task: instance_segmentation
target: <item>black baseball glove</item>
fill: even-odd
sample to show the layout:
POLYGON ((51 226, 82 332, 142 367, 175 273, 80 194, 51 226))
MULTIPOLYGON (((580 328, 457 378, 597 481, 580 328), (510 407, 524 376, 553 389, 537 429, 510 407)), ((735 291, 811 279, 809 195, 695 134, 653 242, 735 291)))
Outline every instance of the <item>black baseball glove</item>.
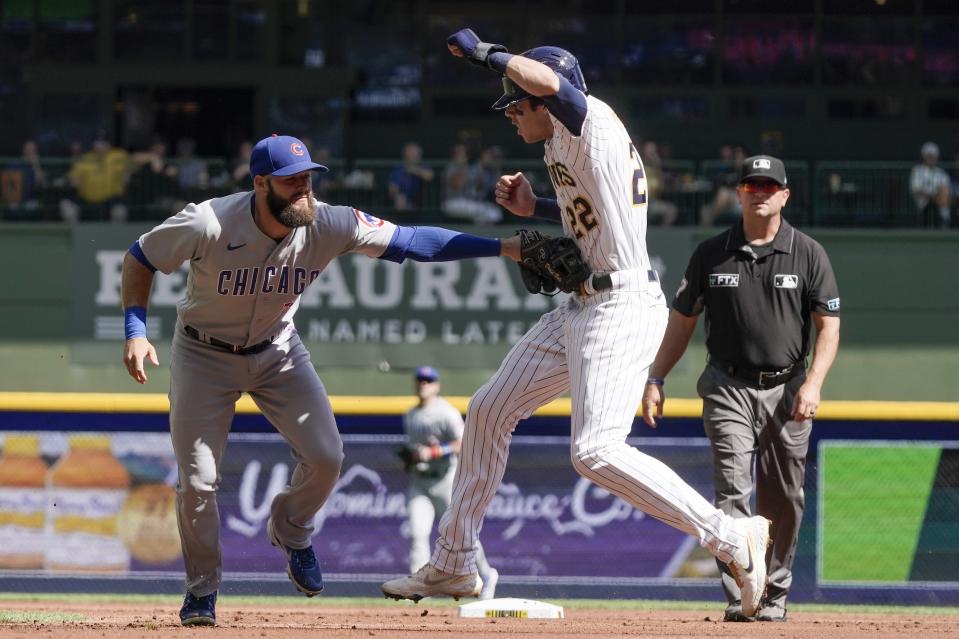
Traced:
POLYGON ((404 471, 409 472, 415 467, 419 460, 417 458, 415 449, 407 445, 403 445, 395 448, 394 451, 396 455, 401 461, 403 463, 404 471))
POLYGON ((546 236, 534 230, 522 229, 517 232, 520 236, 521 252, 520 271, 525 286, 532 293, 542 293, 548 295, 554 295, 557 289, 567 293, 577 292, 581 285, 591 274, 590 269, 583 259, 578 247, 571 238, 546 236))

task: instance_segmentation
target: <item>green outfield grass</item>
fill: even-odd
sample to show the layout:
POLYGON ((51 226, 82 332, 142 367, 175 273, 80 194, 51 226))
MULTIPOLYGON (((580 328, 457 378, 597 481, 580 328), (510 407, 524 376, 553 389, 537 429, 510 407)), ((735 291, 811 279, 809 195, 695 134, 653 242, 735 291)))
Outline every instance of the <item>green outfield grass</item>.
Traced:
MULTIPOLYGON (((872 347, 842 346, 837 360, 827 380, 823 393, 823 399, 851 400, 959 401, 954 381, 959 378, 959 344, 939 347, 895 346, 880 348, 872 347)), ((134 383, 119 364, 121 352, 120 344, 98 346, 95 359, 103 363, 82 365, 74 363, 74 348, 70 343, 0 342, 0 391, 127 392, 167 393, 169 385, 168 364, 169 347, 167 343, 158 344, 161 367, 148 369, 149 382, 143 386, 134 383)), ((371 366, 319 368, 319 373, 331 395, 405 395, 411 393, 411 369, 393 368, 385 372, 371 366)), ((700 344, 693 344, 668 378, 666 389, 669 397, 696 398, 695 383, 705 363, 705 348, 700 344)), ((492 368, 441 369, 444 394, 469 396, 495 372, 492 368)), ((85 360, 92 359, 87 351, 85 360)))
POLYGON ((22 612, 0 611, 0 623, 22 623, 27 624, 40 623, 42 624, 55 623, 83 622, 89 619, 86 615, 75 613, 22 612))
MULTIPOLYGON (((411 602, 398 602, 382 598, 368 598, 322 597, 310 599, 299 596, 282 597, 276 596, 240 596, 224 595, 219 598, 218 603, 233 606, 257 605, 270 606, 300 606, 373 607, 406 606, 423 609, 427 607, 442 608, 457 607, 463 603, 448 599, 431 599, 415 604, 411 602)), ((550 603, 573 609, 634 609, 641 608, 651 610, 709 610, 721 605, 714 601, 682 601, 623 599, 549 599, 550 603)), ((176 595, 86 594, 58 594, 0 593, 0 601, 14 603, 18 602, 57 601, 69 598, 71 602, 119 602, 129 604, 142 603, 152 605, 160 604, 178 606, 182 603, 182 596, 176 595)), ((924 615, 959 615, 959 608, 954 607, 811 604, 790 604, 788 609, 795 612, 864 613, 924 615)), ((8 611, 6 615, 27 615, 31 614, 8 611)))

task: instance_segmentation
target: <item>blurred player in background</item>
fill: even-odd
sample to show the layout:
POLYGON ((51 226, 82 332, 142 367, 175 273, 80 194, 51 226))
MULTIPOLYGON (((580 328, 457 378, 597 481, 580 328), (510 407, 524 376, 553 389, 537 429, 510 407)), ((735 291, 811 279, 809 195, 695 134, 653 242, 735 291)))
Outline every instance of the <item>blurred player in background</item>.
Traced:
MULTIPOLYGON (((430 535, 436 515, 444 513, 451 502, 453 480, 465 425, 459 411, 440 396, 439 374, 434 367, 423 366, 416 369, 414 377, 418 404, 404 415, 403 424, 407 442, 402 455, 410 475, 410 482, 407 495, 407 510, 410 539, 410 573, 414 572, 430 561, 430 535)), ((482 545, 478 545, 476 562, 483 584, 479 599, 493 599, 499 572, 489 566, 482 545)))
POLYGON ((656 271, 652 270, 646 248, 647 189, 642 162, 621 121, 607 104, 589 95, 576 58, 567 51, 551 46, 537 47, 514 57, 503 46, 482 42, 470 29, 462 29, 447 40, 452 54, 503 75, 504 94, 492 107, 503 112, 526 143, 545 142, 545 160, 557 198, 536 198, 527 179, 520 173, 502 176, 496 186, 497 202, 516 215, 544 217, 562 223, 565 234, 574 240, 593 274, 564 304, 544 315, 510 351, 494 376, 471 398, 451 505, 441 521, 440 532, 430 563, 411 576, 392 580, 381 586, 386 597, 417 600, 432 595, 475 596, 482 590, 475 559, 479 534, 487 508, 503 478, 512 434, 518 422, 545 404, 569 391, 572 402, 571 458, 575 471, 642 511, 692 536, 730 567, 744 591, 744 606, 754 613, 765 587, 765 556, 769 522, 761 517, 735 520, 709 503, 667 466, 627 444, 648 371, 665 330, 668 311, 656 271))
POLYGON ((189 275, 185 298, 179 302, 171 353, 170 384, 170 430, 179 471, 177 514, 185 566, 187 594, 180 614, 183 625, 215 625, 215 602, 222 575, 217 496, 221 464, 237 400, 245 391, 290 445, 296 465, 287 488, 274 497, 266 530, 271 542, 287 555, 287 573, 296 588, 310 597, 323 590, 322 574, 312 547, 313 520, 335 486, 343 458, 342 443, 325 389, 292 322, 303 292, 335 257, 352 252, 399 263, 407 258, 419 261, 443 261, 503 254, 519 260, 519 238, 488 239, 435 227, 401 227, 353 208, 320 203, 313 197, 311 173, 328 169, 312 161, 305 144, 294 137, 273 135, 256 143, 249 162, 255 189, 189 205, 134 241, 123 262, 121 294, 127 326, 122 360, 132 378, 145 384, 144 360, 158 366, 156 351, 146 336, 146 308, 155 272, 171 273, 189 261, 189 275))

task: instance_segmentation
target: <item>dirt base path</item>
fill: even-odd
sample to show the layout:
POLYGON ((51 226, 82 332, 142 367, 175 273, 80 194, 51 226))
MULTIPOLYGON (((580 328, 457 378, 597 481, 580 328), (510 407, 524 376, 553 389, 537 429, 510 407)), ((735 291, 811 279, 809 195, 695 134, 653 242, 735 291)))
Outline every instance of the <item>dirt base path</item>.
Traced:
POLYGON ((163 639, 167 637, 210 636, 285 639, 296 636, 330 639, 369 637, 389 638, 440 637, 477 639, 483 637, 606 639, 616 637, 673 637, 714 639, 724 637, 854 638, 919 637, 923 639, 959 637, 956 615, 917 615, 910 617, 891 614, 791 613, 785 624, 761 623, 722 623, 719 610, 692 611, 568 609, 564 620, 497 619, 461 619, 455 607, 399 604, 395 606, 359 608, 317 605, 279 607, 250 605, 234 606, 227 599, 219 604, 217 628, 184 628, 179 625, 176 607, 124 603, 112 604, 92 603, 72 604, 66 598, 61 602, 0 602, 6 619, 16 614, 24 620, 0 622, 0 639, 14 638, 87 639, 111 637, 163 639))

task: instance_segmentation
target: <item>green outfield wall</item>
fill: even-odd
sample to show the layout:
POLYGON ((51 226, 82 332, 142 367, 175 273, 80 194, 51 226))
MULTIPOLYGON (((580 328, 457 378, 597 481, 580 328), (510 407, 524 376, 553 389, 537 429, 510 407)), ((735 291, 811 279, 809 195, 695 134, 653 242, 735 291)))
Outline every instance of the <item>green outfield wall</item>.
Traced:
MULTIPOLYGON (((347 319, 355 331, 358 320, 399 320, 397 325, 366 326, 366 334, 352 337, 358 343, 378 341, 388 344, 419 339, 420 326, 409 327, 410 320, 424 321, 428 338, 446 339, 447 346, 481 342, 490 346, 506 340, 517 327, 508 323, 534 321, 551 303, 544 298, 528 296, 511 266, 500 260, 439 265, 404 264, 399 267, 357 256, 346 256, 306 292, 298 319, 301 332, 316 318, 330 320, 312 330, 318 336, 335 333, 339 319, 347 319), (501 327, 480 326, 477 335, 463 335, 468 320, 505 322, 501 327), (451 320, 444 338, 442 319, 451 320)), ((844 344, 908 344, 959 345, 959 233, 939 231, 856 231, 815 229, 812 235, 825 246, 833 262, 841 290, 844 344)), ((129 244, 149 227, 142 225, 85 224, 76 226, 0 224, 0 263, 5 284, 0 289, 0 339, 47 340, 96 338, 95 318, 118 314, 118 263, 129 244)), ((716 229, 654 229, 649 230, 650 253, 669 295, 675 290, 691 251, 698 242, 716 233, 716 229)), ((174 304, 184 284, 181 274, 155 289, 151 301, 152 312, 166 320, 160 333, 169 334, 174 304)), ((488 235, 509 235, 511 227, 484 227, 465 230, 488 235)), ((101 320, 101 335, 110 332, 101 320)))
MULTIPOLYGON (((337 260, 304 292, 296 323, 317 368, 338 373, 323 377, 332 393, 402 394, 408 391, 408 370, 425 362, 442 368, 447 392, 468 395, 493 372, 512 343, 544 312, 562 300, 527 294, 512 263, 499 258, 443 264, 391 263, 350 254, 337 260)), ((816 230, 811 234, 827 248, 839 280, 842 303, 842 347, 824 392, 827 399, 882 399, 955 401, 959 355, 959 233, 944 231, 816 230)), ((134 392, 117 360, 123 330, 119 300, 120 266, 125 251, 148 225, 81 224, 77 226, 0 224, 0 262, 4 279, 0 293, 0 390, 101 391, 134 392)), ((669 296, 676 290, 693 247, 719 229, 655 228, 649 230, 650 255, 669 296)), ((151 297, 148 330, 164 361, 175 321, 175 304, 184 292, 186 268, 169 276, 158 276, 151 297)), ((705 359, 701 324, 695 340, 669 380, 673 397, 695 397, 695 381, 705 359)), ((167 384, 165 365, 154 373, 149 390, 162 393, 167 384)), ((515 227, 458 228, 486 235, 507 236, 515 227)), ((559 232, 557 227, 543 226, 545 232, 559 232)))

